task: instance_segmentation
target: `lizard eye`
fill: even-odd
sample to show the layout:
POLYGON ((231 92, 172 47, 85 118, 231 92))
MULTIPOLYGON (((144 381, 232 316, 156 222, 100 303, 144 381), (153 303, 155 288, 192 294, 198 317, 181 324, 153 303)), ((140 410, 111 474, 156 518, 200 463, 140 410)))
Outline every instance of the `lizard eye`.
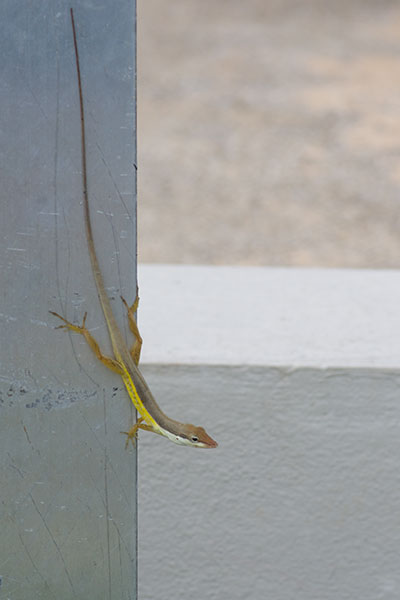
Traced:
POLYGON ((193 443, 197 443, 199 440, 197 436, 191 436, 191 440, 193 443))

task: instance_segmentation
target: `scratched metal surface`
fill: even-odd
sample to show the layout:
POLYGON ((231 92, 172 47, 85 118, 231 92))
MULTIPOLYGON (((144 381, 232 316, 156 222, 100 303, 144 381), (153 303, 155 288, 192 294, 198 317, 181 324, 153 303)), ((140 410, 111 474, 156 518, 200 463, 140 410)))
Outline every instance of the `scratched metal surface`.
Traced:
MULTIPOLYGON (((5 0, 0 3, 0 98, 0 161, 1 167, 0 242, 0 597, 14 600, 115 598, 132 599, 136 598, 136 457, 134 451, 125 452, 121 432, 132 418, 131 408, 118 378, 96 361, 80 337, 54 330, 56 321, 47 311, 55 310, 78 322, 87 309, 89 326, 106 349, 108 341, 90 270, 82 219, 80 166, 79 111, 68 1, 44 0, 39 3, 5 0)), ((124 323, 119 294, 131 299, 135 280, 134 198, 135 188, 135 132, 134 1, 80 0, 73 3, 78 32, 87 122, 89 182, 95 237, 107 285, 119 322, 124 323)))

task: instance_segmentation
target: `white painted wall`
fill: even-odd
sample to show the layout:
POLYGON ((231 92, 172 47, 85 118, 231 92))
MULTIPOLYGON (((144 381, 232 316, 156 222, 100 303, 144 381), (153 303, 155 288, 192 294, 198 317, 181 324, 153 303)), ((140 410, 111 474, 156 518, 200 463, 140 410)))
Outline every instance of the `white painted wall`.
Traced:
POLYGON ((167 266, 141 266, 139 272, 141 299, 139 322, 144 339, 143 370, 163 409, 172 417, 204 425, 220 444, 218 449, 207 451, 178 447, 157 436, 141 432, 139 450, 139 565, 140 597, 147 600, 181 597, 216 599, 270 598, 274 600, 355 600, 398 599, 400 595, 400 438, 399 434, 400 350, 400 274, 395 271, 359 271, 167 266))

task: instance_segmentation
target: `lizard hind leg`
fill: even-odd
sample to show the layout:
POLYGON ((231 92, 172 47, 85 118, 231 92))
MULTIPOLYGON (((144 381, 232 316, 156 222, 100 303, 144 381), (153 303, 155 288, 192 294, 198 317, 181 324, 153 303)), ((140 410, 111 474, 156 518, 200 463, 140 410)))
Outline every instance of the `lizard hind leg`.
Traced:
POLYGON ((81 326, 73 324, 57 313, 53 311, 48 311, 65 323, 57 327, 57 329, 66 329, 83 335, 86 341, 98 359, 111 370, 121 375, 124 373, 118 361, 103 354, 98 343, 91 334, 87 328, 86 325, 87 312, 85 312, 81 326))
POLYGON ((139 302, 138 289, 137 287, 136 292, 136 296, 133 303, 130 307, 125 299, 121 295, 121 299, 125 306, 127 310, 128 321, 129 327, 131 331, 134 336, 135 340, 132 346, 129 351, 132 358, 135 364, 138 365, 139 363, 142 345, 142 338, 139 332, 135 317, 139 302))

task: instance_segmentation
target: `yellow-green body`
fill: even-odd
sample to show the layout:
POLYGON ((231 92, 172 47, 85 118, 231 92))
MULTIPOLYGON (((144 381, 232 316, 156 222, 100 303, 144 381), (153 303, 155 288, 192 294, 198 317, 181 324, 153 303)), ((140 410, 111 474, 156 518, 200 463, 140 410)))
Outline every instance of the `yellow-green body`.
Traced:
POLYGON ((94 244, 89 205, 86 159, 85 122, 79 59, 73 12, 71 8, 71 16, 76 62, 81 120, 81 143, 83 198, 84 216, 86 235, 91 264, 100 302, 107 325, 114 356, 113 358, 103 355, 98 344, 86 327, 86 313, 81 327, 74 325, 56 313, 51 313, 64 321, 63 327, 83 335, 99 360, 109 368, 121 376, 130 397, 141 418, 136 423, 127 433, 127 444, 130 438, 134 443, 138 429, 145 429, 164 436, 177 444, 208 448, 216 447, 217 443, 209 436, 203 428, 189 424, 185 424, 167 417, 159 407, 138 367, 142 342, 136 323, 134 315, 138 305, 138 294, 131 308, 123 301, 128 310, 128 320, 130 329, 135 337, 135 341, 131 349, 128 348, 117 324, 107 295, 94 244))

